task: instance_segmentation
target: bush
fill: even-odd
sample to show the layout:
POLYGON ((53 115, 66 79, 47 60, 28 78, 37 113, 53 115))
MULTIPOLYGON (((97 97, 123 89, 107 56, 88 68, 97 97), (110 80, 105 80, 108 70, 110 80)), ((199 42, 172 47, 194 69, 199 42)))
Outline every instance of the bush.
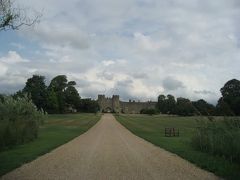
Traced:
POLYGON ((224 120, 215 120, 212 118, 208 118, 208 120, 202 120, 198 121, 198 127, 197 127, 195 136, 192 139, 192 143, 195 148, 201 150, 201 151, 210 153, 216 155, 223 156, 228 159, 240 163, 240 143, 239 145, 240 139, 240 119, 236 118, 224 118, 224 120))
POLYGON ((150 114, 148 115, 158 114, 157 110, 155 109, 142 109, 140 112, 140 114, 150 114))
POLYGON ((0 150, 4 149, 5 148, 31 141, 36 138, 37 138, 38 134, 38 130, 39 124, 44 122, 43 121, 44 113, 41 111, 37 111, 37 109, 35 105, 26 97, 15 99, 11 97, 4 97, 2 101, 0 101, 0 150))

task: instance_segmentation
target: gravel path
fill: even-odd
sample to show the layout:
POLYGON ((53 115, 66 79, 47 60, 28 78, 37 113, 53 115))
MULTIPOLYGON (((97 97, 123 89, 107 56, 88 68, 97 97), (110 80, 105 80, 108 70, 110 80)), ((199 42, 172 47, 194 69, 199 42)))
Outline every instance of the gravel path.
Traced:
POLYGON ((149 180, 154 179, 158 180, 161 179, 181 179, 185 180, 190 179, 192 180, 219 179, 211 173, 205 171, 198 168, 192 164, 184 160, 179 157, 149 143, 142 139, 134 135, 116 121, 112 114, 105 114, 97 124, 85 133, 66 144, 39 158, 3 176, 2 179, 11 179, 26 180, 30 179, 43 180, 47 179, 51 180, 58 179, 58 180, 65 179, 88 179, 92 180, 97 179, 107 180, 111 179, 115 180, 120 179, 124 179, 129 180, 134 179, 138 180, 145 179, 149 180))

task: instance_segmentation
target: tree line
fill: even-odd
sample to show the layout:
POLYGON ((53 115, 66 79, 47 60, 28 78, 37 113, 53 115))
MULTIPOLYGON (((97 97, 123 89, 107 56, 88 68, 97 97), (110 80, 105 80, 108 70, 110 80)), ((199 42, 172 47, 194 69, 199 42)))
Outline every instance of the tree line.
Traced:
POLYGON ((220 91, 222 95, 218 101, 216 106, 213 105, 209 103, 202 99, 195 101, 190 101, 190 100, 186 98, 180 97, 176 99, 173 95, 170 95, 170 94, 166 96, 161 94, 158 97, 157 105, 155 110, 149 110, 145 109, 141 111, 141 113, 146 114, 155 114, 160 113, 165 114, 169 114, 185 116, 201 115, 206 116, 239 116, 240 114, 240 81, 236 79, 232 79, 226 83, 225 84, 220 90, 220 91))
POLYGON ((59 75, 53 78, 48 86, 46 85, 44 76, 37 75, 33 75, 31 78, 27 79, 27 81, 24 88, 13 95, 14 98, 22 97, 25 95, 32 99, 33 102, 39 110, 41 109, 46 112, 52 114, 60 113, 81 112, 97 112, 99 108, 98 104, 95 100, 87 99, 81 99, 80 95, 75 87, 76 83, 75 81, 68 81, 67 76, 65 75, 59 75))

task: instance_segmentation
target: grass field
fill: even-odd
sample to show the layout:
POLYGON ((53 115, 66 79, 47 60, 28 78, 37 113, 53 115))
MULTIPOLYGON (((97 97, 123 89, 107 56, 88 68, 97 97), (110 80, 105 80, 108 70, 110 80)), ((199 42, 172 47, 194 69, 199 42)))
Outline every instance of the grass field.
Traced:
POLYGON ((180 117, 160 116, 138 115, 120 115, 115 118, 123 125, 132 132, 138 136, 158 146, 176 154, 193 163, 202 168, 212 172, 219 176, 223 177, 227 179, 240 179, 240 164, 232 163, 222 157, 218 157, 205 153, 203 153, 194 149, 191 144, 191 139, 194 133, 194 130, 196 126, 196 117, 180 117), (164 127, 172 127, 179 128, 180 132, 180 137, 164 137, 164 127))
POLYGON ((8 150, 0 152, 0 176, 23 164, 32 160, 40 156, 69 141, 75 137, 85 132, 90 128, 100 119, 100 115, 88 114, 68 114, 66 115, 49 115, 45 121, 44 125, 40 127, 39 134, 38 138, 32 142, 22 145, 20 145, 8 150))

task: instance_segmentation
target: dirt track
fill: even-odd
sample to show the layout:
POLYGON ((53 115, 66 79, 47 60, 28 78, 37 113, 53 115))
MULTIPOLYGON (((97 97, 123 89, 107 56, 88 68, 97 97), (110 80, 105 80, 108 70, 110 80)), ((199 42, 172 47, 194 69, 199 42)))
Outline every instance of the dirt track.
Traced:
POLYGON ((110 179, 116 180, 117 179, 137 179, 135 180, 146 179, 148 180, 153 179, 161 179, 165 180, 170 179, 192 179, 190 180, 218 179, 217 177, 210 173, 200 169, 175 155, 153 145, 134 135, 116 121, 111 114, 105 114, 97 124, 87 132, 66 144, 43 156, 25 165, 2 177, 2 179, 16 179, 20 180, 35 179, 59 179, 57 180, 64 179, 101 179, 105 180, 110 179))

